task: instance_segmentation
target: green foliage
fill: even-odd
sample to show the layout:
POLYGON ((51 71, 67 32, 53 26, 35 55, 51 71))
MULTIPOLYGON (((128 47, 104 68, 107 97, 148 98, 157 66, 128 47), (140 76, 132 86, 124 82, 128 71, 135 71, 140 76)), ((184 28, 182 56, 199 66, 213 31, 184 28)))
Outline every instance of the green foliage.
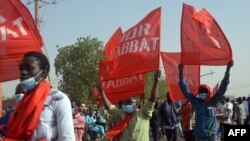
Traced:
POLYGON ((75 44, 70 45, 63 47, 58 47, 58 54, 56 57, 54 66, 55 66, 56 75, 63 79, 59 82, 59 89, 66 93, 70 98, 78 99, 83 102, 90 102, 91 99, 90 94, 91 89, 96 85, 98 77, 99 60, 103 57, 103 42, 98 40, 97 38, 91 38, 90 36, 78 38, 75 44))
MULTIPOLYGON (((167 88, 166 79, 162 77, 161 78, 158 83, 157 92, 157 97, 158 97, 163 100, 165 100, 166 96, 167 88)), ((150 95, 153 84, 154 78, 154 72, 150 72, 152 73, 148 73, 146 76, 146 84, 145 89, 146 97, 150 97, 148 96, 150 95)))

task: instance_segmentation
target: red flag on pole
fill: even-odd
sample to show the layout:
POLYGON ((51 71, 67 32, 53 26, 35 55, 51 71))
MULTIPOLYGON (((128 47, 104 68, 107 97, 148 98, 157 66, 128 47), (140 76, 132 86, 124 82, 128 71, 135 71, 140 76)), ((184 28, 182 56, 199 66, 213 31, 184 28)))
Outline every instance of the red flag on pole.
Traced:
POLYGON ((112 103, 118 102, 118 101, 126 99, 130 97, 136 97, 141 95, 144 91, 145 82, 145 78, 143 74, 138 74, 140 75, 136 75, 120 78, 113 80, 104 81, 102 84, 107 97, 111 102, 112 103))
POLYGON ((27 8, 22 4, 20 0, 0 0, 0 69, 0 82, 2 82, 17 79, 19 78, 19 65, 20 61, 25 53, 31 51, 40 51, 43 44, 43 41, 36 27, 36 25, 32 17, 27 8))
MULTIPOLYGON (((102 83, 103 87, 107 97, 111 102, 112 103, 118 102, 118 101, 126 99, 130 97, 140 96, 142 92, 143 93, 144 92, 145 80, 144 74, 139 74, 125 77, 112 80, 102 81, 102 78, 106 75, 109 70, 111 66, 110 67, 109 61, 104 61, 100 60, 99 71, 99 79, 102 83)), ((93 92, 93 96, 96 97, 98 96, 98 93, 94 91, 93 92)), ((102 106, 102 102, 100 100, 99 102, 102 106)))
POLYGON ((119 42, 116 42, 120 35, 116 36, 114 43, 118 43, 117 45, 113 44, 108 47, 107 55, 111 53, 108 51, 112 51, 112 57, 108 56, 107 57, 112 59, 112 67, 107 75, 104 76, 103 80, 110 80, 120 78, 137 74, 141 74, 159 69, 159 64, 160 42, 161 12, 161 8, 157 8, 151 12, 144 18, 138 23, 132 27, 122 34, 122 36, 119 40, 119 42))
POLYGON ((214 18, 203 8, 200 12, 196 12, 195 8, 186 4, 183 4, 183 9, 181 27, 181 36, 182 58, 182 64, 193 65, 214 65, 216 66, 227 65, 230 60, 232 60, 232 54, 231 47, 227 39, 222 30, 214 18))
POLYGON ((120 27, 116 30, 116 31, 111 37, 107 43, 106 44, 104 50, 104 52, 108 60, 112 60, 114 59, 114 55, 116 47, 117 47, 122 36, 122 31, 120 27))
MULTIPOLYGON (((181 60, 181 53, 169 53, 161 52, 161 55, 163 63, 166 76, 167 83, 171 99, 174 100, 182 100, 186 99, 179 86, 179 72, 178 65, 180 64, 181 60)), ((200 84, 200 66, 196 65, 185 65, 184 70, 184 77, 190 90, 193 94, 197 94, 198 88, 200 84)))

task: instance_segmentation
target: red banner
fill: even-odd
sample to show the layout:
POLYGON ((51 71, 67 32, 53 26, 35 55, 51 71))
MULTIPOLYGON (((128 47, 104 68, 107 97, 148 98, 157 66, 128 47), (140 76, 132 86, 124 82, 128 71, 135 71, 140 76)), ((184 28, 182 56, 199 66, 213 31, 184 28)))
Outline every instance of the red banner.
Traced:
MULTIPOLYGON (((179 72, 178 65, 180 64, 181 60, 181 53, 165 53, 161 52, 161 55, 163 63, 166 76, 167 83, 171 99, 174 100, 182 100, 186 99, 179 86, 179 72)), ((183 74, 187 84, 190 90, 193 94, 197 94, 200 83, 200 66, 196 65, 185 65, 183 72, 185 74, 183 74)))
POLYGON ((114 59, 114 55, 115 51, 116 48, 119 43, 120 40, 122 36, 122 31, 120 27, 116 30, 116 31, 111 37, 109 40, 106 44, 104 50, 104 52, 108 60, 112 60, 114 59))
POLYGON ((181 27, 181 35, 182 57, 182 64, 193 65, 214 65, 216 66, 227 65, 230 60, 232 60, 232 54, 231 47, 227 39, 222 30, 214 18, 203 8, 200 12, 196 12, 195 8, 186 4, 183 4, 183 9, 181 27))
POLYGON ((22 58, 25 53, 31 51, 41 51, 41 47, 43 44, 42 38, 37 30, 36 25, 31 15, 26 7, 22 4, 20 0, 0 0, 0 69, 0 82, 2 82, 17 79, 19 78, 19 65, 22 58))
MULTIPOLYGON (((143 74, 137 74, 139 75, 134 75, 116 79, 114 80, 102 81, 102 84, 107 97, 112 103, 118 102, 118 101, 126 99, 130 97, 140 96, 144 91, 145 82, 145 78, 143 74)), ((99 72, 100 78, 104 78, 102 77, 109 71, 110 65, 108 61, 100 61, 100 65, 99 72)), ((93 91, 93 95, 94 97, 98 97, 99 94, 97 92, 93 91)))
POLYGON ((104 81, 102 84, 104 88, 104 90, 108 99, 113 103, 126 99, 130 97, 134 97, 139 96, 144 92, 145 80, 143 73, 138 75, 136 75, 120 78, 114 80, 104 81))
POLYGON ((143 19, 138 23, 123 33, 117 45, 112 45, 112 49, 108 49, 113 51, 112 59, 112 67, 107 75, 104 76, 104 80, 110 80, 114 79, 133 75, 137 74, 141 74, 159 69, 159 60, 160 44, 161 12, 161 8, 157 8, 151 12, 143 19))

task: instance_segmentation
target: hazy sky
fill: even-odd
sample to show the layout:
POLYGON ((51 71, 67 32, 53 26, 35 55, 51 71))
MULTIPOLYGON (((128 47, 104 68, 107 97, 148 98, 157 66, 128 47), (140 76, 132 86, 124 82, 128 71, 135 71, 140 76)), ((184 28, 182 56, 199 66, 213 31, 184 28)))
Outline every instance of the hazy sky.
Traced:
MULTIPOLYGON (((42 22, 41 33, 43 37, 45 45, 47 49, 51 65, 51 73, 52 85, 56 86, 59 79, 55 76, 54 65, 54 60, 57 54, 57 50, 56 45, 63 46, 74 44, 77 38, 89 36, 97 38, 105 43, 119 26, 121 26, 124 32, 126 30, 138 22, 152 10, 158 7, 162 7, 161 50, 165 52, 173 52, 180 51, 180 22, 183 2, 192 5, 198 10, 205 8, 212 14, 219 24, 227 37, 232 47, 235 64, 231 71, 231 81, 228 88, 227 95, 236 95, 234 96, 250 95, 250 42, 249 44, 250 38, 250 7, 249 9, 250 1, 248 0, 166 0, 56 0, 59 2, 55 5, 45 5, 40 8, 40 17, 42 17, 42 22)), ((216 83, 222 79, 226 68, 225 66, 221 67, 214 67, 208 66, 202 68, 201 74, 206 74, 212 71, 215 72, 212 76, 204 76, 201 80, 202 83, 207 83, 213 87, 216 83)), ((3 83, 3 89, 4 95, 13 95, 15 87, 18 81, 11 81, 13 82, 3 83)), ((34 9, 32 4, 28 6, 32 13, 34 9)), ((32 0, 21 0, 25 3, 32 0)), ((49 2, 53 0, 45 0, 49 2)))

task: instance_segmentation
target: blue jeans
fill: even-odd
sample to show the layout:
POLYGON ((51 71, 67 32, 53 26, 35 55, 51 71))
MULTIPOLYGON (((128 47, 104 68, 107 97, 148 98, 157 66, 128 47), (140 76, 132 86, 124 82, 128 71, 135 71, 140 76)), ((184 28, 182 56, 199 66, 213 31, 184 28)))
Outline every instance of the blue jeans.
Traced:
POLYGON ((102 139, 106 138, 105 137, 105 130, 103 126, 99 125, 96 125, 92 127, 91 126, 90 130, 96 132, 96 133, 100 133, 102 139))

